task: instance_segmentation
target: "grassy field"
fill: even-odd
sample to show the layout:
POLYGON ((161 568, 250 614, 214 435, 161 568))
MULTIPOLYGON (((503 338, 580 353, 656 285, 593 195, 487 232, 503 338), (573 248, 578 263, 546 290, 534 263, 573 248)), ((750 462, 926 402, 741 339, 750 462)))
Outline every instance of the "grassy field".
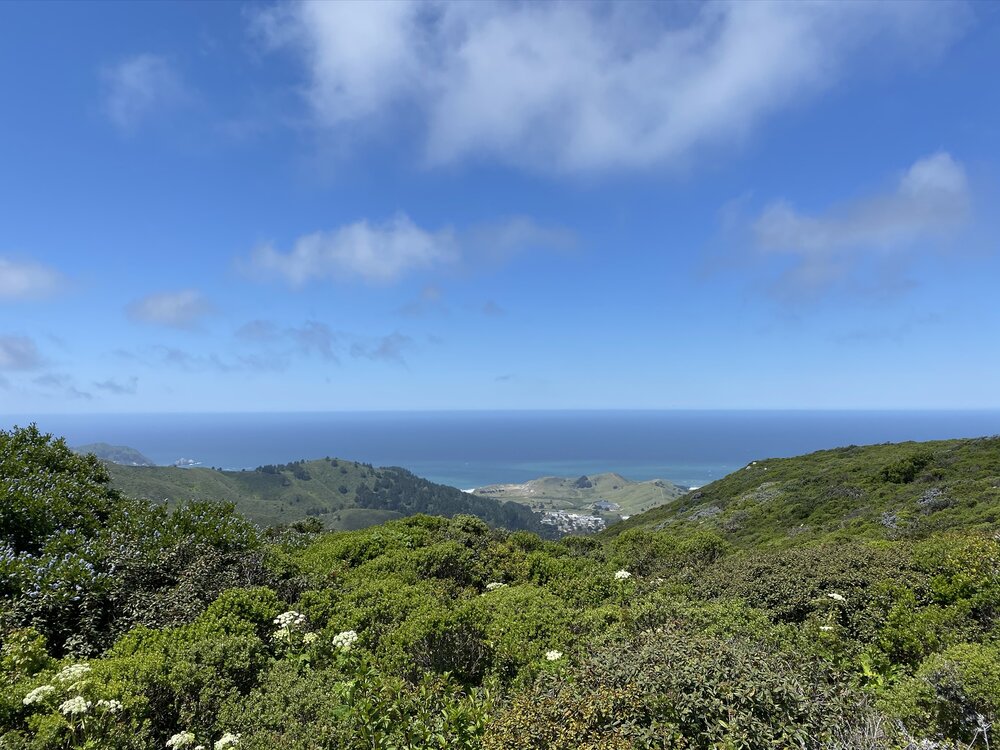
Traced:
POLYGON ((500 484, 477 488, 476 494, 522 503, 535 510, 562 510, 599 515, 614 518, 624 515, 633 515, 668 503, 685 494, 686 488, 661 479, 638 482, 626 478, 616 473, 601 473, 578 478, 544 477, 520 484, 500 484), (602 501, 618 506, 609 510, 595 510, 595 504, 602 501))

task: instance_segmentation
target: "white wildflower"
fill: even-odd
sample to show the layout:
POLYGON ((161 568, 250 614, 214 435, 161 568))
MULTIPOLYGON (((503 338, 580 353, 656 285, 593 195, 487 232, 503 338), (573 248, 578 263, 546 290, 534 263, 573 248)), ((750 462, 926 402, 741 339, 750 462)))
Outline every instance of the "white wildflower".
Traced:
POLYGON ((55 680, 62 682, 68 682, 77 680, 90 672, 91 668, 89 664, 83 663, 69 665, 64 668, 56 675, 55 680))
POLYGON ((842 595, 838 593, 828 593, 827 596, 831 599, 840 602, 845 602, 846 598, 842 595))
POLYGON ((496 590, 507 586, 507 584, 502 582, 491 582, 486 585, 486 591, 491 592, 496 590))
POLYGON ((632 574, 626 570, 622 569, 623 570, 618 570, 615 574, 615 580, 625 580, 631 578, 632 574))
POLYGON ((42 685, 30 691, 23 700, 23 705, 30 705, 39 702, 47 696, 55 691, 55 687, 51 685, 42 685))
POLYGON ((348 630, 340 633, 333 637, 331 642, 334 647, 346 651, 351 650, 351 648, 358 639, 357 633, 353 630, 348 630))
POLYGON ((196 739, 195 736, 191 731, 183 731, 173 735, 166 743, 166 747, 171 748, 175 750, 192 746, 196 739))
POLYGON ((111 713, 116 713, 122 710, 123 705, 120 701, 113 699, 109 700, 101 699, 97 701, 97 706, 103 708, 111 713))
POLYGON ((214 750, 223 750, 227 748, 235 746, 239 743, 240 735, 228 732, 226 732, 214 745, 214 750))
POLYGON ((820 625, 819 630, 825 632, 833 631, 835 627, 826 625, 827 626, 821 626, 820 625))
POLYGON ((545 653, 545 659, 549 661, 556 661, 563 657, 563 652, 556 650, 550 650, 545 653))
POLYGON ((306 645, 310 645, 314 643, 318 640, 319 636, 316 632, 308 632, 303 637, 303 641, 306 645))
POLYGON ((64 702, 59 706, 59 711, 66 716, 82 714, 86 713, 92 705, 91 702, 79 695, 64 702))
POLYGON ((291 630, 300 629, 306 625, 306 616, 296 611, 288 611, 281 614, 274 619, 273 623, 281 629, 286 629, 291 630))

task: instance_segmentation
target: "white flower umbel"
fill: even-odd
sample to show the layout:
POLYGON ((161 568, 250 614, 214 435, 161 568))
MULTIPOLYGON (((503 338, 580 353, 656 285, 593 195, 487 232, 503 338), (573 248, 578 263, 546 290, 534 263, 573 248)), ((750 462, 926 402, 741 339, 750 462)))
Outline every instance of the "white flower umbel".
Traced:
POLYGON ((556 650, 550 650, 545 653, 545 659, 549 661, 556 661, 562 658, 563 652, 556 650))
POLYGON ((353 630, 347 630, 349 631, 344 631, 334 636, 331 642, 334 647, 346 651, 351 649, 358 639, 358 634, 353 630))
POLYGON ((240 735, 234 733, 226 732, 214 745, 214 750, 224 750, 227 748, 234 747, 239 744, 240 735))
POLYGON ((189 731, 183 731, 175 734, 167 740, 166 747, 175 750, 179 750, 183 748, 187 748, 193 745, 196 739, 194 734, 189 731))
POLYGON ((101 699, 97 701, 97 706, 111 713, 117 713, 123 709, 123 705, 120 701, 113 699, 107 700, 101 699))
POLYGON ((496 590, 507 586, 507 584, 502 582, 491 582, 486 585, 486 591, 491 592, 496 590))
POLYGON ((55 679, 60 682, 71 682, 79 679, 87 674, 91 671, 91 667, 87 663, 70 664, 64 668, 56 675, 55 679))
POLYGON ((626 570, 622 569, 623 570, 618 570, 615 574, 615 580, 625 580, 631 578, 632 574, 626 570))
POLYGON ((846 598, 842 595, 838 593, 827 593, 827 597, 838 602, 845 602, 846 598))
POLYGON ((55 687, 51 685, 42 685, 30 691, 23 700, 23 704, 27 706, 41 701, 48 696, 55 692, 55 687))
POLYGON ((89 710, 92 704, 80 695, 63 702, 59 707, 59 711, 66 716, 74 716, 84 714, 89 710))
POLYGON ((297 630, 303 628, 306 623, 306 619, 305 615, 296 611, 288 611, 279 615, 274 619, 273 623, 281 629, 297 630))

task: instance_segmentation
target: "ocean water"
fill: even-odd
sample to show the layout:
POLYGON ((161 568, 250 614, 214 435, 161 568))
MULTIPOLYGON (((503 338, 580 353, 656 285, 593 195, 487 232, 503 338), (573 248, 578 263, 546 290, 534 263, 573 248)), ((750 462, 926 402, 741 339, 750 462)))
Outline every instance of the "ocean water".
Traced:
POLYGON ((204 465, 233 469, 329 456, 383 465, 401 466, 434 481, 466 489, 501 482, 519 482, 545 475, 576 476, 613 470, 636 481, 660 477, 687 486, 701 486, 757 459, 790 456, 838 446, 1000 434, 1000 411, 817 411, 490 411, 484 412, 364 412, 201 414, 66 415, 11 416, 3 427, 35 423, 43 430, 66 438, 70 445, 103 442, 134 447, 160 465, 188 457, 204 465))

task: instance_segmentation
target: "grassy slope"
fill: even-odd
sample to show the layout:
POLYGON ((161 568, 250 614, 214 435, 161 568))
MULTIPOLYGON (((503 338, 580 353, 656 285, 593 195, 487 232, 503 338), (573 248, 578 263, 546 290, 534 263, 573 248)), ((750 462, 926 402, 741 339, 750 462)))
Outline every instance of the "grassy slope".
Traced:
POLYGON ((502 501, 485 498, 473 498, 453 488, 436 485, 397 468, 376 468, 349 461, 320 459, 300 464, 310 478, 304 479, 288 469, 275 474, 256 471, 219 471, 207 468, 137 467, 108 464, 114 486, 125 494, 173 504, 192 499, 206 499, 233 502, 242 513, 261 526, 285 524, 308 517, 318 517, 330 530, 348 530, 362 528, 416 512, 466 512, 498 525, 535 529, 524 523, 531 515, 519 507, 517 515, 504 511, 502 501), (372 502, 371 495, 378 483, 401 487, 393 493, 406 507, 383 507, 387 504, 372 502))
POLYGON ((632 481, 616 473, 587 475, 592 487, 578 487, 576 478, 544 477, 520 484, 491 485, 477 489, 477 494, 518 502, 537 509, 552 510, 567 510, 591 513, 594 502, 604 500, 618 504, 622 507, 611 515, 627 515, 639 513, 670 502, 685 493, 685 489, 666 480, 632 481))
POLYGON ((905 538, 952 528, 1000 528, 1000 437, 975 439, 849 447, 822 451, 794 458, 761 460, 688 494, 677 501, 610 527, 604 534, 611 537, 631 528, 669 530, 681 535, 702 530, 716 531, 737 545, 784 546, 831 538, 905 538))

